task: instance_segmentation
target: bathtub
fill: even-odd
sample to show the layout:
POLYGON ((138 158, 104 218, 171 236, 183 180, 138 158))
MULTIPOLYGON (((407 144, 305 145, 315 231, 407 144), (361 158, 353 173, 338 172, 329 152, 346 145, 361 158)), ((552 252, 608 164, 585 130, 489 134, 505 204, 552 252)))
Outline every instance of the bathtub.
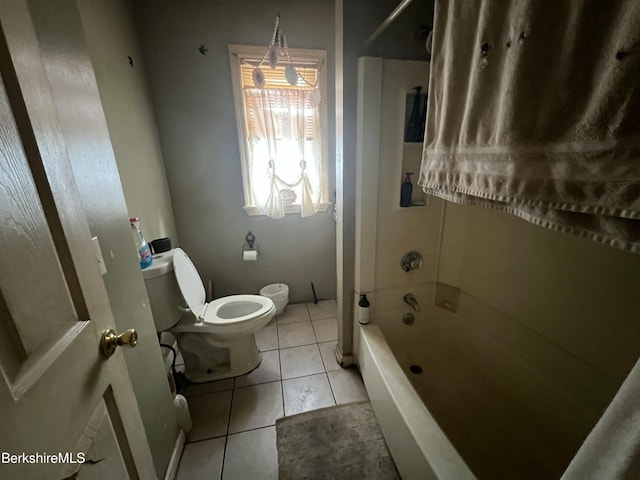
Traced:
POLYGON ((571 354, 463 292, 442 308, 435 305, 435 284, 414 287, 374 292, 372 304, 376 306, 371 324, 354 324, 354 353, 380 426, 403 480, 488 478, 558 479, 617 388, 610 380, 571 354), (403 315, 412 309, 402 302, 403 294, 412 292, 422 306, 411 326, 403 323, 403 315))
POLYGON ((475 478, 455 449, 429 412, 403 372, 386 342, 378 325, 373 324, 363 325, 358 324, 356 333, 359 344, 359 351, 357 355, 358 366, 362 375, 370 399, 386 441, 403 480, 419 479, 423 480, 438 479, 471 479, 475 478))

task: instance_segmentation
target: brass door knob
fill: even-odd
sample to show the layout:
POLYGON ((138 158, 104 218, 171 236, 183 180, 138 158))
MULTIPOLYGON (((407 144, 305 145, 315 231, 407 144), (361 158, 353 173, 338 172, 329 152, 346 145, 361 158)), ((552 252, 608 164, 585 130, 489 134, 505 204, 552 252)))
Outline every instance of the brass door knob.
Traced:
POLYGON ((135 329, 130 329, 118 335, 116 333, 113 329, 108 329, 103 332, 101 339, 100 345, 102 353, 108 358, 108 357, 112 356, 118 346, 132 348, 137 345, 137 333, 135 329))

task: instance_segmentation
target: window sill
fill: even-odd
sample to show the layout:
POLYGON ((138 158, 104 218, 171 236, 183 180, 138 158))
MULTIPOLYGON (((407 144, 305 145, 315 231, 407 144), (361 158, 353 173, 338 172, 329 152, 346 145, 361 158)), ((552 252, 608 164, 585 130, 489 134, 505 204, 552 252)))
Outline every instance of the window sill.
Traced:
MULTIPOLYGON (((290 205, 284 205, 284 211, 285 215, 292 214, 298 214, 301 212, 301 208, 300 204, 292 204, 290 205)), ((254 206, 244 206, 243 208, 249 216, 266 216, 258 207, 254 206)), ((328 210, 332 203, 323 202, 318 205, 318 212, 324 212, 328 210)))

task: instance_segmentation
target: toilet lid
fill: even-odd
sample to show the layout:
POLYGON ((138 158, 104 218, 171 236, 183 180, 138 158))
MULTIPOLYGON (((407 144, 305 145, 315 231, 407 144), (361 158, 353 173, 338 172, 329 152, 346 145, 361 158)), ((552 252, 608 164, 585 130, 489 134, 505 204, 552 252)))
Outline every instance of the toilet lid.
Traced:
POLYGON ((186 253, 181 248, 176 248, 173 255, 173 262, 175 275, 180 290, 189 308, 197 318, 203 318, 205 307, 206 293, 201 279, 198 272, 193 263, 186 253))

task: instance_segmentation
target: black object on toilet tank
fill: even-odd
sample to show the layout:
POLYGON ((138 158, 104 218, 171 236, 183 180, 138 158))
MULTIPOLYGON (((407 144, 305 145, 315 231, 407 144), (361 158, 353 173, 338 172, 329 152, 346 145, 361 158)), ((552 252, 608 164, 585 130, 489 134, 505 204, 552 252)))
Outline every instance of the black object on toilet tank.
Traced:
POLYGON ((152 250, 153 250, 153 254, 157 254, 169 251, 172 247, 170 238, 166 237, 162 238, 156 239, 150 242, 152 250))

